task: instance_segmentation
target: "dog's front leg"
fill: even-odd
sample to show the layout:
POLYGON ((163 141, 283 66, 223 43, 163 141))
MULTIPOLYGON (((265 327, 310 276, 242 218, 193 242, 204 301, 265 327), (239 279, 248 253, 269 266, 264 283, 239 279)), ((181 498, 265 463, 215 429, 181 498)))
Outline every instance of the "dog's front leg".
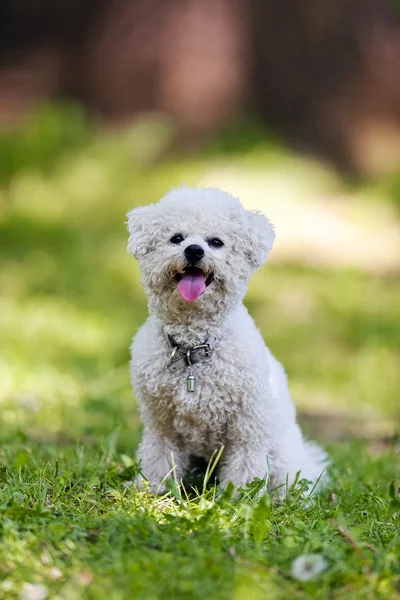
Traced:
MULTIPOLYGON (((150 484, 150 488, 153 493, 159 493, 165 491, 165 481, 168 479, 174 479, 180 482, 184 473, 188 466, 189 458, 187 454, 179 450, 176 445, 156 431, 149 428, 145 428, 143 438, 139 447, 137 455, 141 463, 141 470, 144 477, 150 484)), ((139 484, 143 484, 143 477, 138 479, 139 484)))
POLYGON ((256 478, 265 479, 268 472, 267 448, 261 448, 249 445, 240 445, 228 447, 221 468, 221 486, 226 487, 231 481, 236 489, 242 486, 246 486, 256 478))

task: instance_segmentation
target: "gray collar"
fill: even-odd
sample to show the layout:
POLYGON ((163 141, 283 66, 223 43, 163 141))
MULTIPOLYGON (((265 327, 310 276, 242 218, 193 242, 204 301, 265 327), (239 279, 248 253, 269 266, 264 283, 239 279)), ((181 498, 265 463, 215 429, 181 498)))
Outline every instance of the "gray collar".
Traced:
POLYGON ((170 361, 167 367, 170 372, 174 373, 186 367, 190 367, 195 364, 207 361, 212 353, 213 350, 211 346, 215 343, 216 338, 212 337, 207 337, 203 343, 192 346, 184 346, 177 343, 172 336, 166 333, 167 341, 172 349, 170 357, 170 361))

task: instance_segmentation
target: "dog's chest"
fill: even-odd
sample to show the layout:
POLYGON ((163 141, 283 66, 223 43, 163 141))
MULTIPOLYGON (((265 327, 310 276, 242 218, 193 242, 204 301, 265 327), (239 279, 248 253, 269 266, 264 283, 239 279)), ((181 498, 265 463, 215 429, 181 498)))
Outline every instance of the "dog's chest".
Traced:
POLYGON ((249 386, 249 374, 244 369, 240 369, 234 360, 230 360, 226 352, 215 352, 207 361, 194 365, 192 371, 186 366, 172 373, 168 369, 168 357, 161 360, 149 356, 140 368, 137 383, 141 389, 145 410, 150 412, 151 420, 160 432, 179 443, 186 446, 194 453, 204 453, 226 443, 236 414, 240 412, 244 389, 249 386), (188 391, 187 377, 192 373, 195 378, 195 388, 193 392, 188 391))

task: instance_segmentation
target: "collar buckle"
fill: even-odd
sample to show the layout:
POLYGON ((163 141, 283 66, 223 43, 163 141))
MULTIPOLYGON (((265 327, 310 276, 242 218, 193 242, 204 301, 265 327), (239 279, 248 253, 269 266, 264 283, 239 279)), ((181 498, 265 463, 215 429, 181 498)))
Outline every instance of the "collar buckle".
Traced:
POLYGON ((187 352, 191 352, 197 350, 204 349, 204 355, 206 359, 208 359, 211 353, 210 345, 208 343, 205 343, 194 346, 190 351, 187 352))
POLYGON ((167 368, 172 373, 183 368, 188 367, 190 368, 197 363, 205 361, 209 359, 212 351, 209 343, 198 344, 190 348, 182 348, 170 338, 170 344, 172 340, 173 345, 172 350, 167 368))

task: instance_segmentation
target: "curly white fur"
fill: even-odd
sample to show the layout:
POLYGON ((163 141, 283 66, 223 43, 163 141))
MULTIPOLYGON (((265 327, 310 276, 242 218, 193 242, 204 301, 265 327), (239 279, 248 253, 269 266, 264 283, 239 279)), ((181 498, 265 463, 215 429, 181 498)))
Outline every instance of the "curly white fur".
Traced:
POLYGON ((157 204, 135 209, 128 214, 129 241, 128 249, 140 262, 143 284, 149 300, 149 318, 133 339, 131 372, 144 426, 144 434, 138 453, 144 475, 154 491, 162 488, 162 483, 173 469, 177 478, 181 479, 189 465, 191 454, 209 460, 215 450, 223 448, 220 478, 222 487, 231 482, 237 487, 250 483, 255 477, 264 478, 268 475, 274 487, 292 483, 300 470, 301 477, 315 482, 324 470, 327 455, 314 443, 305 441, 297 424, 295 409, 290 396, 284 370, 268 349, 242 301, 251 275, 266 259, 274 241, 275 233, 269 221, 261 214, 244 210, 239 201, 227 193, 214 189, 174 189, 157 204), (187 369, 172 374, 167 370, 171 349, 166 338, 167 332, 182 346, 191 346, 203 342, 209 336, 216 339, 210 360, 194 365, 197 384, 194 394, 186 390, 187 369), (191 244, 200 245, 206 253, 200 264, 205 273, 213 273, 214 279, 196 301, 188 302, 180 296, 174 276, 185 269, 184 249, 191 244), (219 248, 210 247, 206 241, 219 237, 225 245, 219 248), (179 233, 185 238, 180 244, 170 243, 171 237, 179 233))

